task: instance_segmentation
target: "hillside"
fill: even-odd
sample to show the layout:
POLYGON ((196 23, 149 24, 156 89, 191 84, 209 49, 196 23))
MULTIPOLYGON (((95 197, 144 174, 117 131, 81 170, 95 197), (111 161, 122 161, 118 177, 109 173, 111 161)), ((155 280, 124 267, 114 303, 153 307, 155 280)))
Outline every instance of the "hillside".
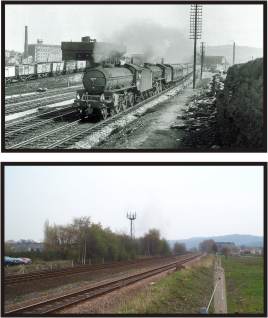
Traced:
MULTIPOLYGON (((236 49, 236 56, 235 60, 236 64, 240 63, 244 63, 253 59, 263 57, 263 50, 259 48, 243 46, 238 46, 237 44, 236 49)), ((232 64, 233 56, 233 44, 229 44, 231 45, 215 46, 208 46, 206 50, 206 55, 219 56, 225 56, 227 60, 230 64, 232 64)))
POLYGON ((195 237, 187 239, 179 240, 170 240, 168 241, 171 247, 177 242, 183 243, 185 244, 187 249, 194 248, 198 248, 199 243, 207 239, 212 239, 217 242, 232 242, 239 246, 243 245, 251 247, 256 247, 263 246, 263 237, 259 236, 247 235, 234 234, 230 235, 217 236, 207 237, 195 237))

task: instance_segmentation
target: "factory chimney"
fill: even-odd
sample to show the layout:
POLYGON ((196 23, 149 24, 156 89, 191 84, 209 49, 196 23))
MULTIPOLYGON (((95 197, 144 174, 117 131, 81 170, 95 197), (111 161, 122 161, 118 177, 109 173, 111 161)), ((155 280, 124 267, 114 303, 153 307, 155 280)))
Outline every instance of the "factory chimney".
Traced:
POLYGON ((25 26, 25 36, 24 51, 24 57, 27 58, 28 56, 28 26, 25 26))

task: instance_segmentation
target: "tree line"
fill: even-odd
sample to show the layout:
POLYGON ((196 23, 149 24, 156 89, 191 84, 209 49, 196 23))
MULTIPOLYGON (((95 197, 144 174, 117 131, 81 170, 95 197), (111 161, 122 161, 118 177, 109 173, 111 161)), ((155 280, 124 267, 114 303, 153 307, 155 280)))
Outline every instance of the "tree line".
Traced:
POLYGON ((43 255, 46 260, 59 259, 69 259, 75 262, 84 264, 105 262, 112 261, 131 260, 143 256, 167 256, 172 254, 169 244, 165 239, 161 238, 159 230, 155 229, 151 229, 142 237, 132 239, 129 235, 114 233, 108 228, 103 228, 100 223, 92 223, 89 217, 75 218, 72 223, 67 225, 51 225, 47 222, 45 223, 44 238, 44 248, 43 255))
MULTIPOLYGON (((131 260, 140 257, 165 256, 174 255, 182 255, 188 252, 184 243, 176 242, 172 249, 165 238, 161 238, 160 231, 156 229, 151 229, 141 237, 132 239, 129 235, 112 232, 110 228, 105 228, 99 223, 91 222, 90 217, 82 217, 80 218, 75 218, 72 223, 65 225, 50 225, 48 221, 45 222, 44 231, 44 247, 42 251, 14 252, 6 243, 5 248, 5 255, 17 257, 29 257, 33 259, 40 259, 48 261, 55 260, 70 260, 77 264, 94 264, 114 261, 131 260)), ((217 248, 216 243, 212 240, 205 240, 199 244, 199 251, 210 253, 217 253, 217 248)), ((197 249, 192 249, 191 252, 197 252, 197 249)))

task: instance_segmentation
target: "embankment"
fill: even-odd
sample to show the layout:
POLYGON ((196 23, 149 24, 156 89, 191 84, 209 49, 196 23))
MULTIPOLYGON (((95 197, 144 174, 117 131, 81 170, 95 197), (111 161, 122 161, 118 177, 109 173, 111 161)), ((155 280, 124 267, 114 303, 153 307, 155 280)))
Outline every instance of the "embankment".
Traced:
POLYGON ((222 148, 236 148, 240 150, 244 149, 255 150, 263 148, 264 144, 264 138, 263 105, 263 60, 262 58, 243 64, 235 65, 229 68, 227 74, 223 90, 217 94, 216 108, 217 110, 217 125, 219 142, 222 148))

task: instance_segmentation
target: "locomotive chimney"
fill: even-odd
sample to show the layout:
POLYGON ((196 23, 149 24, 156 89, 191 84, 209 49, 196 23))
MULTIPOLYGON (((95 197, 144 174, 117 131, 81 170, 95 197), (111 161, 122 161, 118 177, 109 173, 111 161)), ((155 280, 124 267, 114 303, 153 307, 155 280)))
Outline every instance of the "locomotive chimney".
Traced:
POLYGON ((25 36, 24 51, 24 57, 27 58, 28 56, 28 26, 25 26, 25 36))
POLYGON ((161 58, 161 64, 164 64, 164 58, 161 58))

